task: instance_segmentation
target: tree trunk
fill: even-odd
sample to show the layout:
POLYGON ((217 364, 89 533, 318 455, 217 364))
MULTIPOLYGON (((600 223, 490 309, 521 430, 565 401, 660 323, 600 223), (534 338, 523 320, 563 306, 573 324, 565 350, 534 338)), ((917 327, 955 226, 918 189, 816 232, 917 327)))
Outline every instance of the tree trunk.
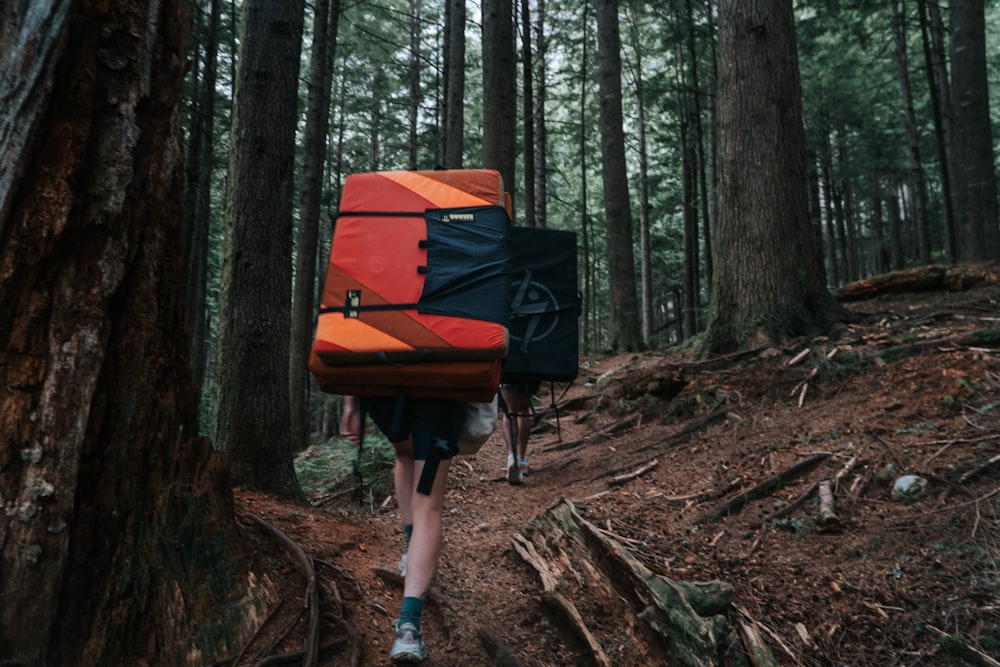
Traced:
POLYGON ((891 268, 894 270, 902 270, 906 264, 902 238, 902 223, 898 191, 894 190, 887 199, 887 214, 889 226, 890 240, 890 248, 891 268))
POLYGON ((499 170, 506 189, 513 199, 515 194, 516 124, 517 117, 515 48, 513 28, 513 9, 512 0, 485 0, 482 4, 483 32, 483 82, 484 87, 483 132, 483 167, 499 170))
POLYGON ((0 120, 0 308, 0 428, 0 494, 7 509, 0 522, 0 663, 25 665, 210 664, 238 649, 250 637, 250 622, 265 605, 247 577, 249 561, 239 542, 226 463, 197 434, 197 389, 188 368, 182 268, 183 168, 181 96, 190 21, 189 2, 107 1, 98 7, 79 2, 32 2, 30 12, 19 14, 20 4, 5 9, 0 87, 7 106, 0 120))
MULTIPOLYGON (((547 228, 547 179, 548 175, 547 162, 547 144, 548 140, 546 122, 547 68, 546 58, 547 48, 547 40, 545 32, 546 15, 545 10, 545 0, 537 0, 535 16, 536 36, 535 79, 536 83, 535 140, 534 147, 535 157, 536 203, 535 207, 536 223, 539 228, 547 228)), ((532 150, 530 143, 525 150, 532 150)))
POLYGON ((904 116, 909 152, 911 175, 911 184, 915 191, 914 212, 914 219, 919 247, 920 262, 928 265, 931 261, 931 243, 927 210, 926 180, 924 176, 920 141, 909 75, 909 69, 905 26, 906 20, 905 14, 900 6, 900 0, 892 0, 893 28, 895 43, 895 50, 904 109, 904 116))
MULTIPOLYGON (((698 315, 700 303, 699 294, 697 205, 695 200, 694 151, 690 145, 689 125, 690 113, 685 110, 681 114, 678 124, 680 129, 681 175, 683 234, 683 271, 684 299, 683 318, 686 337, 694 337, 699 331, 698 315)), ((682 94, 681 99, 688 98, 682 94)))
POLYGON ((956 168, 956 207, 958 224, 963 240, 961 257, 967 261, 1000 258, 1000 229, 998 225, 997 185, 991 128, 985 46, 984 0, 966 0, 949 2, 951 24, 952 100, 955 127, 962 129, 954 135, 954 161, 956 168))
MULTIPOLYGON (((694 164, 699 202, 704 254, 705 279, 710 286, 713 270, 710 229, 711 225, 705 149, 705 142, 702 121, 702 92, 699 80, 699 71, 695 25, 697 20, 694 12, 691 0, 685 0, 687 17, 686 40, 688 50, 692 115, 692 124, 694 132, 693 145, 695 152, 695 160, 694 164)), ((700 309, 700 280, 698 300, 700 309)))
POLYGON ((585 0, 581 11, 582 31, 582 53, 580 71, 579 133, 578 138, 580 161, 581 238, 582 252, 584 292, 582 320, 583 324, 582 338, 583 350, 590 352, 595 349, 597 333, 593 325, 595 308, 594 299, 595 295, 593 261, 591 247, 591 229, 588 205, 589 193, 587 167, 587 139, 588 133, 587 110, 587 86, 589 75, 588 44, 587 28, 589 24, 589 0, 585 0))
POLYGON ((618 19, 618 0, 597 0, 598 72, 600 95, 600 126, 609 284, 609 348, 618 351, 639 351, 645 348, 641 335, 635 279, 635 264, 632 240, 632 225, 626 163, 621 96, 621 44, 618 19))
POLYGON ((187 185, 185 195, 184 260, 186 319, 191 335, 190 360, 194 379, 200 390, 205 390, 208 349, 208 317, 206 301, 209 244, 211 221, 212 178, 214 171, 214 126, 217 70, 218 30, 220 15, 220 0, 211 0, 208 24, 204 41, 204 61, 200 79, 195 79, 192 90, 196 92, 197 101, 191 114, 188 153, 187 185))
POLYGON ((419 164, 418 153, 418 129, 419 113, 422 102, 421 73, 421 52, 420 48, 422 21, 421 12, 421 0, 409 0, 410 6, 410 36, 408 74, 409 93, 408 98, 408 127, 409 131, 408 148, 408 168, 412 170, 417 169, 419 164))
POLYGON ((520 22, 522 45, 523 114, 523 149, 522 153, 524 165, 524 226, 537 227, 536 211, 535 172, 534 134, 535 124, 535 102, 533 90, 533 58, 531 36, 530 8, 528 0, 521 0, 521 18, 520 22))
POLYGON ((822 331, 848 316, 823 283, 814 234, 810 225, 798 62, 791 0, 723 0, 719 5, 720 64, 719 97, 720 207, 717 234, 715 277, 705 349, 712 352, 722 352, 822 331))
POLYGON ((636 86, 638 142, 639 158, 640 256, 641 306, 642 338, 651 345, 653 333, 653 291, 650 231, 649 165, 645 108, 642 57, 642 46, 639 24, 634 12, 630 12, 629 22, 631 43, 635 59, 632 75, 636 86))
POLYGON ((327 157, 327 142, 332 76, 340 9, 338 0, 316 0, 311 58, 299 207, 299 220, 295 248, 295 269, 289 360, 290 437, 292 450, 296 452, 307 448, 309 435, 308 392, 311 380, 307 365, 313 331, 314 297, 316 291, 317 255, 323 186, 323 175, 327 157))
POLYGON ((949 102, 947 72, 944 60, 943 29, 940 23, 940 13, 936 4, 923 0, 918 0, 919 16, 929 93, 933 116, 941 182, 942 197, 944 205, 948 256, 953 263, 958 261, 958 240, 954 212, 951 179, 952 169, 950 161, 950 125, 948 121, 951 112, 949 102), (933 20, 928 17, 928 4, 934 4, 931 10, 933 20))
POLYGON ((229 453, 235 482, 285 497, 302 497, 293 467, 289 399, 289 333, 291 329, 292 207, 297 90, 304 6, 303 0, 274 3, 267 0, 249 0, 244 4, 232 126, 219 307, 220 315, 214 408, 213 440, 216 446, 229 453))
POLYGON ((444 57, 445 97, 444 158, 444 166, 451 168, 461 168, 463 164, 464 136, 465 54, 465 23, 466 15, 465 0, 446 0, 445 52, 444 57))
POLYGON ((823 188, 823 205, 825 214, 826 246, 826 254, 829 271, 828 272, 830 282, 835 285, 841 283, 844 272, 838 257, 838 238, 836 220, 833 201, 835 197, 832 173, 832 160, 829 139, 829 128, 824 128, 820 164, 823 188))

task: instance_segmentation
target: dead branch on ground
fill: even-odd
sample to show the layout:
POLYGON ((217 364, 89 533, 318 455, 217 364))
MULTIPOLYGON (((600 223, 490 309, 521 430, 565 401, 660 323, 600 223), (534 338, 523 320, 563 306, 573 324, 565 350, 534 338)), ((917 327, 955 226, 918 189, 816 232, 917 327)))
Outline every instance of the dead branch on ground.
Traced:
POLYGON ((734 497, 715 510, 700 517, 697 522, 702 523, 712 521, 739 512, 748 503, 771 494, 784 486, 792 479, 832 456, 832 452, 820 452, 803 460, 784 471, 772 476, 751 489, 734 497))
POLYGON ((656 468, 659 464, 659 460, 655 459, 630 473, 617 476, 608 481, 608 485, 613 486, 620 485, 637 478, 649 471, 656 468))

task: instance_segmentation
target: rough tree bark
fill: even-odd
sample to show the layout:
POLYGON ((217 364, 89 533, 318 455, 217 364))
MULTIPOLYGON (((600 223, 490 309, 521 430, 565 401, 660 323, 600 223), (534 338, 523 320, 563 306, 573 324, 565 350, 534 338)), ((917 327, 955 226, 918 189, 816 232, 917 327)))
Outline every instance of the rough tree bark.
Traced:
POLYGON ((646 348, 642 339, 636 281, 630 201, 627 175, 621 94, 621 43, 618 14, 619 0, 597 0, 596 6, 598 48, 598 73, 600 96, 600 128, 609 286, 608 347, 618 351, 640 351, 646 348))
POLYGON ((516 132, 516 110, 517 104, 515 50, 513 22, 513 0, 485 0, 482 4, 483 32, 482 54, 483 58, 484 111, 483 130, 483 166, 500 171, 506 189, 513 199, 515 194, 516 132))
POLYGON ((295 133, 304 0, 288 0, 276 4, 267 0, 248 0, 243 4, 241 37, 234 97, 219 302, 219 320, 212 434, 215 446, 229 453, 235 482, 291 498, 302 498, 293 465, 288 384, 292 294, 293 192, 295 133))
POLYGON ((847 317, 847 312, 837 304, 824 284, 809 213, 804 127, 802 123, 801 93, 791 0, 723 0, 719 5, 720 66, 719 71, 719 106, 720 202, 709 326, 706 335, 706 350, 724 352, 824 330, 847 317))
POLYGON ((313 43, 311 56, 305 139, 299 207, 299 223, 296 238, 295 267, 289 363, 289 385, 292 449, 299 452, 308 446, 310 419, 308 408, 308 389, 312 380, 307 368, 313 328, 319 234, 323 186, 323 176, 326 163, 332 77, 340 10, 339 0, 318 0, 315 4, 313 43))
POLYGON ((182 157, 180 101, 190 20, 186 1, 42 1, 6 6, 0 45, 0 97, 6 101, 0 120, 0 377, 0 497, 5 508, 0 527, 0 664, 38 665, 210 664, 246 641, 265 594, 248 579, 249 561, 237 538, 227 466, 197 434, 197 390, 189 371, 181 283, 182 157))

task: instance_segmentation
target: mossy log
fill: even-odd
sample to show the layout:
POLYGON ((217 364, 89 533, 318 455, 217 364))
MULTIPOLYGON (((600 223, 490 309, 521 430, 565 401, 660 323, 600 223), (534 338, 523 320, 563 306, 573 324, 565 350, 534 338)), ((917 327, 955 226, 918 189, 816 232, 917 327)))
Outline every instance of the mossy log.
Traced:
POLYGON ((525 527, 525 535, 515 535, 515 550, 540 574, 545 600, 558 594, 572 614, 561 614, 564 618, 572 616, 579 636, 591 651, 591 661, 597 664, 630 664, 639 657, 657 652, 659 644, 668 647, 672 665, 707 667, 719 664, 719 646, 728 629, 727 617, 734 595, 732 586, 723 582, 681 582, 664 577, 651 571, 630 551, 595 525, 583 518, 573 502, 562 498, 543 515, 535 518, 525 527), (602 637, 614 637, 613 647, 600 642, 602 637), (603 626, 600 633, 591 629, 597 625, 603 626), (645 624, 635 624, 636 617, 645 624))
POLYGON ((982 283, 990 283, 997 282, 997 275, 989 271, 984 271, 968 267, 950 267, 939 265, 930 265, 887 273, 846 284, 832 292, 837 301, 846 302, 865 300, 887 294, 909 293, 938 290, 961 291, 982 283))

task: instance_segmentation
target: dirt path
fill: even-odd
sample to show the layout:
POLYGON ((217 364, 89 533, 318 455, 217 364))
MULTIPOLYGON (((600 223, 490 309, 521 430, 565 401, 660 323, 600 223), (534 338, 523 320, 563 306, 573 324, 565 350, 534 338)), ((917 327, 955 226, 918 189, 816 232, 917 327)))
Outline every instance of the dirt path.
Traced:
MULTIPOLYGON (((441 597, 424 613, 430 665, 467 666, 506 664, 549 665, 679 665, 674 646, 641 617, 650 602, 620 580, 625 567, 589 543, 589 552, 543 531, 547 511, 562 498, 573 499, 587 528, 623 550, 658 580, 727 583, 733 590, 716 664, 742 664, 755 635, 781 665, 956 665, 938 640, 940 632, 961 636, 968 646, 967 664, 989 664, 975 656, 1000 656, 1000 466, 993 462, 1000 451, 1000 356, 995 348, 944 342, 888 362, 879 355, 903 341, 955 340, 957 334, 996 328, 1000 292, 994 282, 958 295, 942 292, 853 304, 860 318, 840 340, 816 339, 718 364, 704 365, 680 353, 608 356, 590 360, 560 404, 573 405, 560 416, 561 440, 550 417, 531 439, 528 482, 514 487, 503 480, 505 449, 497 432, 476 456, 454 462, 446 498, 445 543, 434 587, 441 597), (531 536, 556 572, 557 589, 577 610, 594 646, 568 624, 545 592, 538 572, 512 547, 518 534, 531 536), (927 492, 909 503, 893 500, 892 484, 905 473, 928 480, 927 492), (837 523, 820 524, 817 485, 831 480, 837 523), (516 658, 497 663, 484 651, 483 636, 498 639, 516 658), (665 398, 653 389, 683 377, 680 394, 665 398), (613 477, 639 472, 618 484, 613 477), (604 429, 626 423, 612 435, 604 429)), ((376 498, 363 509, 348 499, 341 507, 303 509, 241 492, 237 501, 293 536, 317 563, 317 574, 344 599, 341 614, 363 640, 359 665, 385 665, 402 589, 374 573, 374 567, 395 567, 402 543, 392 498, 376 498)), ((278 551, 269 556, 261 539, 259 567, 280 579, 291 610, 302 580, 278 551)), ((320 661, 322 665, 349 665, 350 651, 342 648, 320 661)), ((325 629, 324 640, 339 634, 325 629)))

